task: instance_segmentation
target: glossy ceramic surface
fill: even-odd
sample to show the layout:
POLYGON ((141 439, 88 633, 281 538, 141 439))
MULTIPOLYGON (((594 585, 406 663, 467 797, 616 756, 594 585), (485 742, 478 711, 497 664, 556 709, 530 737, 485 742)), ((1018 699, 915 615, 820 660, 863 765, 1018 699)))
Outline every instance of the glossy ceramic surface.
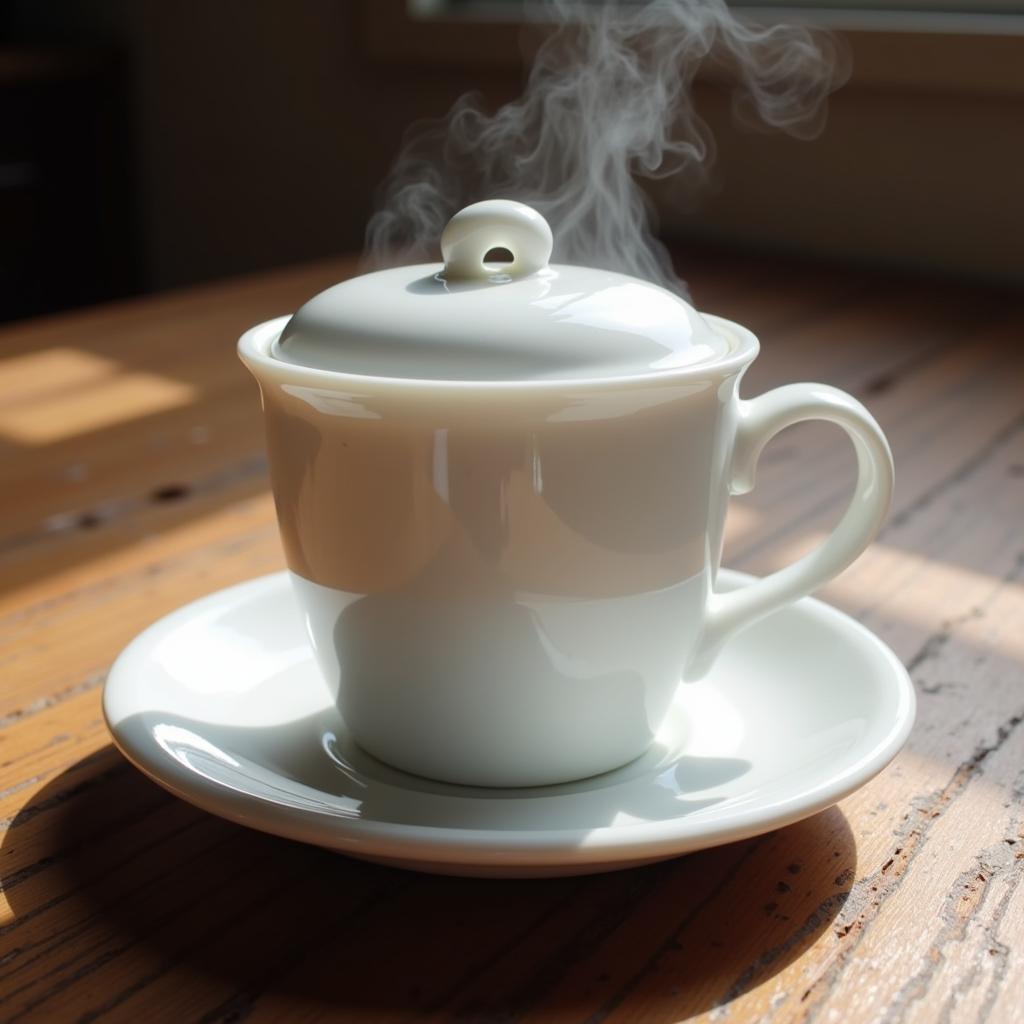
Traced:
POLYGON ((875 421, 851 396, 819 385, 792 385, 748 402, 738 399, 739 379, 758 351, 757 338, 738 325, 700 314, 679 298, 645 282, 584 268, 547 266, 553 237, 543 217, 522 204, 498 200, 475 204, 453 216, 441 239, 444 268, 407 267, 353 279, 314 297, 292 318, 264 324, 242 336, 238 351, 261 385, 277 519, 316 657, 348 727, 362 747, 399 769, 461 785, 522 786, 559 783, 615 768, 643 754, 662 726, 680 678, 699 679, 729 635, 840 572, 870 542, 889 506, 893 472, 889 449, 875 421), (728 495, 752 486, 755 463, 765 442, 790 423, 817 418, 840 424, 854 441, 860 471, 853 501, 835 532, 818 551, 746 591, 726 596, 714 590, 728 495), (489 249, 505 246, 514 260, 498 273, 487 261, 489 249))
POLYGON ((539 214, 523 204, 501 200, 478 203, 455 214, 440 240, 445 264, 407 266, 351 278, 310 299, 287 323, 273 346, 275 358, 288 363, 369 376, 442 380, 558 380, 634 376, 710 362, 727 354, 728 338, 713 330, 690 304, 661 287, 626 275, 577 266, 547 265, 552 243, 550 228, 539 214), (515 257, 511 263, 497 265, 484 262, 489 249, 506 248, 515 257))
POLYGON ((706 672, 723 640, 744 625, 813 589, 849 564, 873 537, 889 505, 893 468, 885 439, 866 409, 844 393, 819 385, 792 385, 747 402, 737 398, 740 375, 757 353, 757 340, 740 326, 708 316, 729 355, 710 364, 631 377, 566 381, 441 381, 361 376, 283 363, 272 354, 284 320, 261 325, 243 336, 239 351, 261 384, 274 496, 288 564, 296 576, 317 658, 351 731, 368 751, 404 770, 460 784, 523 786, 562 782, 616 767, 644 752, 660 728, 679 681, 706 672), (816 417, 846 428, 858 453, 859 477, 852 505, 829 542, 801 562, 734 596, 715 593, 715 582, 728 494, 750 487, 757 456, 768 439, 788 424, 816 417))
MULTIPOLYGON (((397 772, 358 749, 311 658, 301 612, 284 573, 231 588, 184 607, 143 632, 119 657, 107 679, 103 707, 115 741, 128 758, 160 784, 197 806, 245 825, 368 859, 425 871, 506 876, 586 873, 632 866, 739 839, 786 825, 833 804, 879 772, 904 743, 914 717, 914 695, 907 673, 888 649, 864 627, 817 601, 804 598, 731 640, 704 681, 680 687, 654 744, 642 757, 618 770, 579 782, 535 789, 486 790, 452 786, 397 772)), ((726 592, 750 584, 749 578, 723 572, 719 583, 726 592)))

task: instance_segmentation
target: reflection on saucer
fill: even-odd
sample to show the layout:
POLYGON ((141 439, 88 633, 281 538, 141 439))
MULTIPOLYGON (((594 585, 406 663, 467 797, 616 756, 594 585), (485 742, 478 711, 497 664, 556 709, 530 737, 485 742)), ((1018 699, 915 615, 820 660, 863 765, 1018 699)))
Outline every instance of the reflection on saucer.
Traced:
POLYGON ((286 575, 280 573, 214 594, 169 616, 137 638, 118 659, 108 679, 103 706, 116 741, 128 758, 169 790, 209 811, 247 825, 369 859, 427 871, 499 875, 572 874, 632 866, 775 829, 827 807, 875 775, 899 750, 913 721, 914 695, 905 671, 889 650, 863 627, 817 601, 806 599, 749 629, 731 642, 706 680, 682 687, 658 740, 642 757, 612 772, 568 784, 522 789, 487 789, 449 785, 403 773, 369 756, 352 741, 309 652, 302 658, 303 631, 286 575), (183 640, 190 644, 190 657, 180 655, 183 640))

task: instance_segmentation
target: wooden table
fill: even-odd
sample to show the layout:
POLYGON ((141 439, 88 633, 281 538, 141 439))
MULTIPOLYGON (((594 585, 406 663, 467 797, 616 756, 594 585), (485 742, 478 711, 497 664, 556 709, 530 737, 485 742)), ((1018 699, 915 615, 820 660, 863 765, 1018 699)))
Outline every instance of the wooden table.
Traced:
MULTIPOLYGON (((0 735, 3 903, 0 907, 0 1017, 6 1021, 370 1021, 408 1019, 642 1021, 1022 1021, 1024 1009, 1024 298, 998 292, 703 254, 681 262, 700 307, 746 322, 763 337, 763 354, 747 378, 746 394, 789 380, 816 379, 847 388, 870 405, 891 439, 899 473, 895 511, 873 549, 822 594, 877 632, 910 667, 919 693, 919 719, 906 751, 880 777, 838 807, 773 834, 642 869, 576 879, 497 881, 420 876, 374 866, 253 832, 196 811, 142 778, 112 747, 100 715, 100 689, 113 656, 139 629, 189 599, 283 565, 267 487, 257 390, 233 355, 237 334, 352 271, 348 262, 327 263, 7 328, 0 335, 0 735)), ((789 430, 766 452, 756 492, 731 513, 727 563, 759 573, 788 562, 834 522, 848 494, 853 458, 839 431, 818 425, 789 430)))

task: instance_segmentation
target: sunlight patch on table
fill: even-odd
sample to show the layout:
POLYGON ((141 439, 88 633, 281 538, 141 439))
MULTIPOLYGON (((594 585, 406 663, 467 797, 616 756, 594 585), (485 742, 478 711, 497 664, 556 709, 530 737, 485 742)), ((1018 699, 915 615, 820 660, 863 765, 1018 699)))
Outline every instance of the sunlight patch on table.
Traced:
POLYGON ((83 387, 116 374, 122 369, 118 361, 76 348, 58 346, 0 359, 0 408, 8 409, 16 405, 26 405, 42 397, 55 395, 77 387, 83 387))
POLYGON ((0 435, 24 444, 37 445, 51 443, 189 404, 197 399, 196 389, 191 385, 156 374, 142 372, 114 373, 99 378, 77 383, 50 395, 0 408, 0 435))
MULTIPOLYGON (((818 596, 869 622, 875 614, 913 624, 927 634, 954 622, 959 640, 998 652, 1002 656, 1024 661, 1024 632, 1014 626, 1005 613, 1006 603, 1018 610, 1017 621, 1024 615, 1024 584, 946 561, 875 541, 853 566, 820 589, 818 596), (979 613, 998 593, 1005 612, 994 622, 979 613)), ((826 540, 826 533, 803 534, 797 541, 780 549, 773 560, 780 569, 826 540)))

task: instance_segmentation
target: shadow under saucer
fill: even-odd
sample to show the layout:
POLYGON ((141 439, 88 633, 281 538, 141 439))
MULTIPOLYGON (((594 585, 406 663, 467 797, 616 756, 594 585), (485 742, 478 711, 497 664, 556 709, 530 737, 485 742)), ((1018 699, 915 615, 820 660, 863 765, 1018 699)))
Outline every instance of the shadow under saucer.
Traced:
POLYGON ((152 1008, 172 1009, 177 1019, 224 1019, 259 1007, 271 1018, 299 1001, 327 1013, 415 1014, 438 1012, 489 1020, 545 1011, 576 1019, 601 1016, 627 999, 641 998, 648 1019, 674 1021, 731 1001, 785 968, 821 936, 844 902, 856 870, 856 844, 844 816, 836 807, 776 832, 637 869, 590 876, 523 881, 443 877, 396 871, 237 827, 169 797, 109 751, 53 780, 26 805, 12 824, 4 844, 5 889, 14 917, 4 938, 9 950, 0 971, 13 1013, 28 1006, 38 1020, 60 1001, 73 998, 76 1013, 109 1013, 112 1019, 161 1019, 152 1008))

